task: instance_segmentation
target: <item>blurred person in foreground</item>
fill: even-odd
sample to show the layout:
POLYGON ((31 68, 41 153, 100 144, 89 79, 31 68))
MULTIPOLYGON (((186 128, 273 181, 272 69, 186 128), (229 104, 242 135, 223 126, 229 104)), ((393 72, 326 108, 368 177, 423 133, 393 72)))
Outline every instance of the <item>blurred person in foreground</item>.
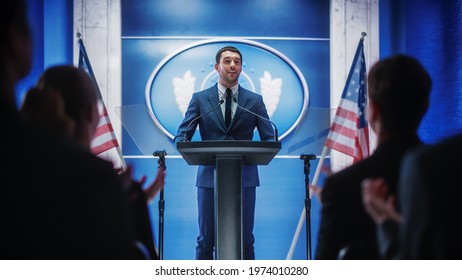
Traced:
MULTIPOLYGON (((82 69, 68 65, 49 67, 41 76, 36 86, 27 92, 20 110, 27 123, 66 141, 72 141, 86 150, 91 151, 91 142, 94 137, 99 119, 98 110, 98 101, 96 87, 88 74, 82 69)), ((143 192, 142 186, 146 177, 140 182, 132 180, 132 170, 130 166, 122 175, 125 191, 127 192, 131 211, 130 221, 133 226, 135 252, 139 254, 136 258, 144 258, 153 259, 157 257, 147 204, 164 185, 165 170, 158 169, 156 180, 143 192), (150 253, 145 256, 141 255, 146 251, 150 253)))
POLYGON ((112 164, 100 159, 73 142, 66 141, 27 124, 19 113, 15 93, 15 85, 30 73, 32 61, 32 37, 27 18, 27 11, 25 1, 17 0, 5 0, 0 3, 0 81, 0 120, 3 125, 0 149, 2 169, 0 176, 2 184, 0 191, 0 222, 2 229, 0 233, 0 259, 47 259, 51 260, 64 259, 133 259, 133 235, 130 223, 127 198, 124 192, 122 181, 113 170, 112 164))
POLYGON ((368 74, 368 90, 367 119, 371 128, 377 134, 377 148, 370 156, 326 178, 321 197, 322 201, 321 220, 315 259, 380 259, 379 246, 377 241, 375 224, 364 208, 362 200, 362 181, 367 178, 382 178, 390 187, 388 191, 389 196, 395 194, 399 175, 399 169, 403 155, 410 149, 423 144, 417 134, 417 130, 428 107, 432 82, 428 73, 416 58, 404 55, 397 55, 379 61, 373 65, 368 74))
POLYGON ((441 260, 449 259, 458 260, 462 259, 462 231, 458 222, 462 213, 462 208, 459 200, 462 195, 462 189, 456 184, 461 164, 462 148, 462 134, 449 137, 435 144, 417 148, 407 153, 401 165, 401 174, 398 187, 398 204, 395 203, 395 197, 388 195, 389 186, 381 179, 369 179, 363 183, 363 199, 365 208, 377 225, 377 233, 382 245, 381 255, 384 259, 414 259, 441 260))

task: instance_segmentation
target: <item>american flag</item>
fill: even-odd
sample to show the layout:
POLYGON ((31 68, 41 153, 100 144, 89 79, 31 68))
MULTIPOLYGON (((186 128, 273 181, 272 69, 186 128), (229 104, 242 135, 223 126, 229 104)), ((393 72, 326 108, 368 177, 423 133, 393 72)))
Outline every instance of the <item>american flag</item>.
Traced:
POLYGON ((369 156, 369 139, 368 124, 365 118, 365 107, 367 103, 367 98, 366 94, 367 90, 365 78, 366 76, 366 70, 364 54, 363 36, 359 42, 353 62, 343 91, 342 96, 329 132, 325 145, 329 148, 339 151, 353 157, 355 162, 369 156))
POLYGON ((92 139, 91 146, 92 153, 96 154, 96 155, 106 151, 112 148, 119 147, 119 145, 116 137, 100 91, 95 77, 92 69, 84 46, 83 42, 80 37, 78 41, 79 45, 79 54, 78 67, 83 69, 87 71, 91 77, 95 84, 97 91, 99 100, 98 105, 99 119, 98 124, 94 138, 92 139))

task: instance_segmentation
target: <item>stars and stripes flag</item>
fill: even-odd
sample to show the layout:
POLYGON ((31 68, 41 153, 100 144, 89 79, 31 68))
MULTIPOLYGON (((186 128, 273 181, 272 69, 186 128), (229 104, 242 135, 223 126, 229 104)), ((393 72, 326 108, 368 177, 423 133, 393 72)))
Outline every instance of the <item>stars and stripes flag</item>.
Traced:
POLYGON ((115 134, 105 105, 94 74, 82 40, 79 37, 78 41, 79 45, 79 54, 78 67, 83 69, 87 71, 91 77, 95 84, 97 90, 98 98, 98 105, 99 119, 98 124, 95 135, 91 143, 91 149, 92 153, 97 155, 106 151, 112 148, 119 147, 119 145, 115 134))
POLYGON ((365 109, 367 102, 366 70, 364 54, 364 48, 363 43, 364 37, 362 37, 359 42, 351 68, 333 121, 330 128, 330 131, 325 144, 327 147, 338 151, 353 157, 355 162, 369 156, 369 139, 368 124, 365 117, 365 109))

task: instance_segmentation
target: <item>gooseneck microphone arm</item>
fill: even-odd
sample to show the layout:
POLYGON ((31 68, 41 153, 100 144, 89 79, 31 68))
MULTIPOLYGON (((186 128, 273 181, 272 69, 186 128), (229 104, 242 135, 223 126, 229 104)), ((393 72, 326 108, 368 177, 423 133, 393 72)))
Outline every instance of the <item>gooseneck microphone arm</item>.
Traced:
POLYGON ((215 110, 222 104, 223 104, 224 100, 222 99, 220 99, 218 104, 210 110, 203 114, 197 117, 190 121, 183 134, 183 141, 188 141, 186 137, 187 132, 188 132, 190 125, 199 119, 215 110))
POLYGON ((243 107, 238 104, 236 97, 234 97, 233 100, 233 102, 235 102, 239 108, 260 118, 272 124, 274 128, 274 141, 277 142, 278 142, 278 133, 277 126, 270 120, 262 116, 243 107))

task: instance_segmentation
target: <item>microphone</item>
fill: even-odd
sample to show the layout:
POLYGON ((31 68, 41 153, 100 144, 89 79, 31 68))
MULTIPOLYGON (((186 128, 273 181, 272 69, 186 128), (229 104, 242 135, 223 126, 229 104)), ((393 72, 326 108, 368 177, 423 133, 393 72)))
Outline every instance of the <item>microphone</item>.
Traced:
POLYGON ((233 99, 233 102, 235 102, 239 108, 258 117, 262 119, 267 121, 273 125, 274 129, 274 141, 277 142, 278 142, 278 131, 276 125, 270 120, 251 111, 239 105, 235 96, 233 99))
POLYGON ((217 109, 220 105, 224 103, 224 100, 222 99, 220 99, 218 104, 210 110, 203 114, 202 114, 199 116, 190 121, 190 122, 186 128, 186 129, 183 134, 183 141, 189 141, 186 138, 186 134, 188 130, 192 123, 193 123, 199 119, 217 109))

